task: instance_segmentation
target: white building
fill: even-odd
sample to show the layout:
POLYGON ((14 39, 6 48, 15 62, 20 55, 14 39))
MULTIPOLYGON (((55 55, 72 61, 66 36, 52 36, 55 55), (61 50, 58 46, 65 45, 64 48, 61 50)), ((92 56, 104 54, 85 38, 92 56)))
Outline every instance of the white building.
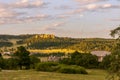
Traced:
POLYGON ((98 57, 98 61, 101 62, 106 55, 110 55, 111 53, 112 52, 104 51, 92 51, 91 53, 92 55, 96 55, 98 57))

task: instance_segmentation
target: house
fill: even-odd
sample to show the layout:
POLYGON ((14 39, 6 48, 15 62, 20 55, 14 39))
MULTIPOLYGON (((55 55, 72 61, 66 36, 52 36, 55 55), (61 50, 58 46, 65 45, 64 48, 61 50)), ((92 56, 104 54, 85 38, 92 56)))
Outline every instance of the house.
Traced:
POLYGON ((6 55, 11 55, 13 53, 9 52, 4 52, 1 54, 6 55))
POLYGON ((60 60, 60 58, 61 57, 53 56, 52 55, 48 57, 47 61, 54 62, 56 62, 60 60))
POLYGON ((91 53, 92 55, 96 55, 98 57, 98 61, 101 62, 106 55, 110 55, 111 53, 112 52, 104 51, 92 51, 91 53))

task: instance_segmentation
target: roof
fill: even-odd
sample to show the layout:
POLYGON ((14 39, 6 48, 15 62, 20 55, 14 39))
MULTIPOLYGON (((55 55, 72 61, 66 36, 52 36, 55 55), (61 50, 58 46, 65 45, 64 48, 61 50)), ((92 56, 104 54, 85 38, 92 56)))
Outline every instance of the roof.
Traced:
POLYGON ((111 52, 105 51, 92 51, 91 54, 98 56, 105 56, 111 54, 111 52))

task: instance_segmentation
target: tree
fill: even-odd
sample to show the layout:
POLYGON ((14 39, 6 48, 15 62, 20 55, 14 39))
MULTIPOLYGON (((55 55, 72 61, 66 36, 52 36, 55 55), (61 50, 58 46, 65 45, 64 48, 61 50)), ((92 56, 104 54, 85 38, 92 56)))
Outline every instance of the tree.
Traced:
POLYGON ((80 53, 76 51, 77 52, 72 53, 70 57, 71 58, 68 58, 64 59, 60 62, 63 63, 61 62, 73 65, 77 65, 87 68, 97 68, 98 66, 98 60, 97 56, 95 56, 89 53, 80 53))
POLYGON ((110 77, 107 79, 111 80, 115 80, 117 77, 117 80, 120 80, 120 25, 119 27, 111 31, 111 36, 113 37, 117 36, 117 43, 113 51, 112 52, 111 57, 110 68, 109 66, 108 70, 110 74, 110 77))
POLYGON ((120 49, 116 49, 112 52, 111 56, 110 60, 111 58, 110 62, 111 60, 110 64, 110 67, 108 69, 110 75, 109 80, 116 80, 120 80, 120 49), (116 79, 116 78, 117 78, 118 79, 116 79))
POLYGON ((109 34, 113 37, 118 36, 116 37, 120 38, 120 25, 119 27, 115 28, 117 29, 111 30, 111 34, 109 34))
POLYGON ((111 59, 111 55, 106 55, 103 59, 101 63, 100 64, 100 68, 104 69, 108 69, 110 67, 111 59))
POLYGON ((29 69, 30 67, 30 57, 29 56, 30 52, 25 49, 25 47, 21 46, 17 48, 17 50, 14 55, 16 59, 17 57, 18 61, 18 64, 20 68, 21 69, 26 68, 24 69, 29 69))
POLYGON ((4 66, 4 60, 1 53, 0 54, 0 68, 2 68, 3 70, 4 66))

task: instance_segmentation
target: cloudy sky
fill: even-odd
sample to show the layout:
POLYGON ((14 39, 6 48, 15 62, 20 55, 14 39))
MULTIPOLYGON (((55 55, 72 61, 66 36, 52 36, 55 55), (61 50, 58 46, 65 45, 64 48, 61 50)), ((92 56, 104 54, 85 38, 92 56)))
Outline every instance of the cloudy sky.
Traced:
POLYGON ((120 0, 0 0, 0 34, 37 34, 35 33, 42 34, 40 33, 54 34, 58 36, 69 37, 81 38, 97 37, 106 38, 110 38, 109 33, 110 35, 110 30, 111 30, 119 26, 120 24, 120 0))

